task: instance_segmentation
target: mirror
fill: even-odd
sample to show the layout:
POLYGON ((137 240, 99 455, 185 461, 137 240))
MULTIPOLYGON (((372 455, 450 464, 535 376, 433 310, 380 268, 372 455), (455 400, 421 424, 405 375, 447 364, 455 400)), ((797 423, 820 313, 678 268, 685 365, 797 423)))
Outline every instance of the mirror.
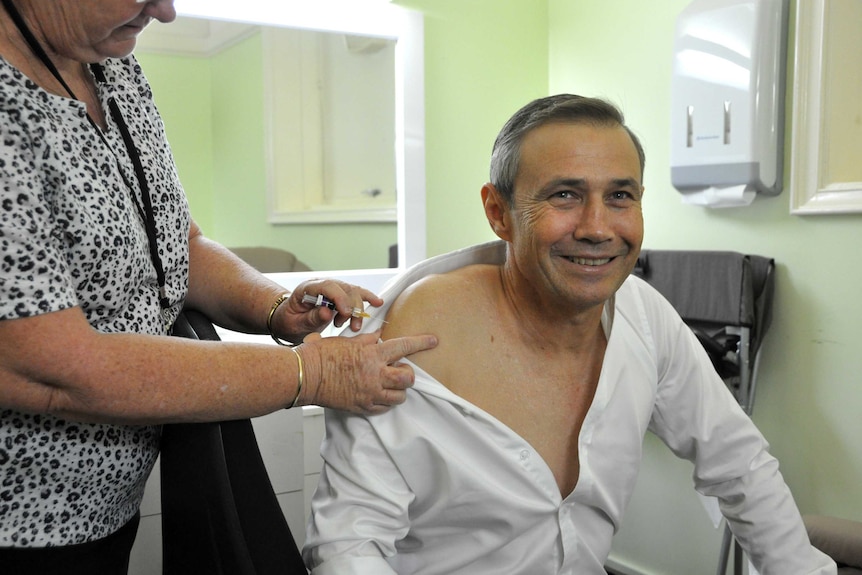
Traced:
POLYGON ((398 267, 411 265, 425 258, 424 179, 424 85, 422 15, 375 0, 307 0, 279 3, 251 0, 240 3, 177 1, 178 21, 165 25, 154 23, 141 35, 136 52, 152 85, 180 165, 181 143, 174 146, 171 127, 183 123, 191 130, 195 97, 179 96, 187 110, 172 124, 167 105, 159 100, 164 94, 186 89, 200 65, 184 68, 168 87, 158 85, 158 75, 171 67, 165 45, 181 53, 197 52, 199 57, 247 52, 261 60, 247 67, 234 61, 226 84, 217 85, 210 115, 214 123, 211 136, 195 134, 191 154, 199 157, 198 147, 211 140, 217 148, 233 141, 236 150, 215 149, 208 164, 194 168, 212 174, 212 213, 197 207, 181 164, 178 168, 197 220, 211 216, 215 233, 204 232, 229 247, 249 245, 240 228, 253 226, 260 245, 275 245, 291 251, 317 271, 389 266, 389 245, 397 244, 398 267), (361 61, 353 79, 327 81, 339 88, 315 102, 307 93, 316 91, 322 77, 335 76, 320 62, 337 51, 336 58, 361 61), (344 177, 343 160, 356 156, 359 167, 380 166, 384 175, 363 173, 344 177), (389 101, 389 112, 357 112, 361 91, 371 100, 389 101), (338 133, 332 118, 347 116, 352 133, 338 133), (386 152, 372 150, 371 139, 378 141, 392 159, 385 167, 386 152), (372 72, 368 67, 373 60, 384 62, 385 72, 372 72), (290 187, 306 195, 301 201, 283 194, 290 187), (259 206, 250 225, 249 205, 259 206), (323 50, 309 56, 309 44, 323 50), (333 188, 346 197, 331 199, 333 188), (247 68, 261 71, 246 77, 247 68), (309 69, 319 70, 308 80, 309 69), (259 215, 265 204, 267 216, 259 215))
MULTIPOLYGON (((263 53, 264 121, 267 146, 267 176, 268 222, 275 223, 396 222, 394 57, 396 41, 386 38, 266 26, 261 28, 263 53)), ((396 241, 393 227, 391 243, 396 241)))

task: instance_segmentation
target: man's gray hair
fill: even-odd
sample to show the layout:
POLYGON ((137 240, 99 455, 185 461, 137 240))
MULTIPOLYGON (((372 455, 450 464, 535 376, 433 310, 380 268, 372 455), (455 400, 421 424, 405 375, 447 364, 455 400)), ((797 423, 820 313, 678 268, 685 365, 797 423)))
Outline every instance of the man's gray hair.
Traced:
POLYGON ((630 136, 638 154, 642 179, 645 165, 645 154, 639 139, 625 124, 624 115, 616 106, 605 100, 568 94, 559 94, 532 101, 513 115, 502 128, 494 143, 490 166, 490 180, 511 207, 514 196, 514 185, 519 167, 521 142, 527 133, 549 123, 570 123, 603 126, 622 126, 630 136))

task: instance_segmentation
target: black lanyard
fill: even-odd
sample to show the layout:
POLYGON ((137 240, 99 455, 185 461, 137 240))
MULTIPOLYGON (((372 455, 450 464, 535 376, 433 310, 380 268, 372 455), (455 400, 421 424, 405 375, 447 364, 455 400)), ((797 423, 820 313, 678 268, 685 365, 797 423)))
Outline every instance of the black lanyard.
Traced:
MULTIPOLYGON (((140 156, 114 97, 109 97, 108 104, 111 115, 120 132, 128 154, 132 162, 140 188, 143 206, 137 197, 116 156, 118 170, 135 204, 140 216, 144 222, 148 240, 150 255, 156 272, 159 289, 159 302, 163 310, 171 306, 166 294, 166 282, 161 259, 158 253, 157 231, 148 182, 140 156)), ((73 99, 78 99, 63 78, 25 22, 11 0, 2 0, 4 6, 33 53, 37 56, 73 99)), ((102 66, 94 62, 90 68, 97 82, 104 84, 106 80, 102 66)), ((113 155, 113 150, 107 141, 103 133, 88 112, 87 118, 106 147, 113 155)))

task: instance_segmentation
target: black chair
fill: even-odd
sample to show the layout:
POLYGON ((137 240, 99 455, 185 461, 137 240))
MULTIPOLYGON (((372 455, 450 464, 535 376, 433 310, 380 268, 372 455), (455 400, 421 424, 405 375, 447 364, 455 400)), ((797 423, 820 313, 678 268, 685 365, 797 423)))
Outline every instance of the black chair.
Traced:
MULTIPOLYGON (((307 571, 266 472, 250 419, 213 423, 164 425, 160 458, 161 478, 163 573, 167 575, 211 574, 238 575, 307 575, 307 571)), ((185 310, 175 324, 172 335, 203 340, 219 340, 218 335, 209 320, 198 312, 185 310)))
MULTIPOLYGON (((760 346, 771 323, 774 288, 774 259, 728 251, 699 251, 643 250, 634 271, 659 291, 671 303, 705 348, 714 366, 745 412, 750 415, 753 410, 760 346)), ((734 574, 742 574, 742 548, 734 540, 729 527, 725 526, 717 574, 725 575, 732 545, 735 553, 734 574)))
POLYGON ((704 346, 718 372, 746 412, 750 414, 753 408, 758 359, 761 345, 771 323, 774 288, 774 259, 728 251, 698 251, 642 250, 634 272, 653 286, 671 303, 704 346))

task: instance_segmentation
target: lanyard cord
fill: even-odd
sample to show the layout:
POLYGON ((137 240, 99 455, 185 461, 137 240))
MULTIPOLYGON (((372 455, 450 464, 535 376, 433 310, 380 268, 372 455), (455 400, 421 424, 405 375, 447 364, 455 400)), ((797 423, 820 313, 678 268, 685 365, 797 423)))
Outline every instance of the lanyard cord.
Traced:
MULTIPOLYGON (((159 288, 159 299, 161 307, 166 310, 171 305, 166 295, 165 288, 166 283, 162 263, 158 251, 156 224, 148 183, 140 156, 114 97, 109 97, 108 102, 112 118, 118 127, 131 160, 140 186, 143 203, 143 208, 134 193, 131 194, 135 204, 145 223, 151 257, 156 271, 159 288)), ((102 65, 94 63, 90 65, 93 73, 100 84, 106 82, 102 65)), ((128 186, 128 181, 118 163, 118 168, 128 186)), ((101 138, 106 141, 101 130, 97 130, 101 138)))
MULTIPOLYGON (((159 300, 162 310, 171 307, 165 291, 166 282, 162 263, 158 251, 156 223, 148 184, 140 156, 114 97, 109 97, 108 102, 111 115, 119 130, 132 163, 140 187, 143 205, 138 199, 116 156, 118 170, 145 225, 151 258, 156 272, 159 289, 159 300)), ((36 55, 72 98, 78 100, 21 16, 11 0, 2 0, 3 4, 13 21, 32 51, 36 55)), ((95 78, 101 85, 107 82, 101 65, 94 63, 89 66, 95 78)), ((102 131, 88 112, 87 119, 109 151, 113 152, 102 131)))

